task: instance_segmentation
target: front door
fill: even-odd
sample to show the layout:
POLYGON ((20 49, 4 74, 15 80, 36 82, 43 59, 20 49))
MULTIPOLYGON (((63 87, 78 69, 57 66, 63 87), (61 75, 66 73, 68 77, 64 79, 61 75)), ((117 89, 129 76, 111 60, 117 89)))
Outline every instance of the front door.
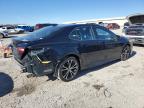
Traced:
POLYGON ((121 51, 122 49, 121 50, 121 45, 120 41, 119 41, 117 36, 116 35, 105 28, 103 27, 94 27, 94 30, 98 40, 103 40, 104 42, 104 48, 105 52, 104 55, 105 53, 104 57, 105 55, 105 59, 106 63, 108 61, 110 61, 120 58, 121 51))

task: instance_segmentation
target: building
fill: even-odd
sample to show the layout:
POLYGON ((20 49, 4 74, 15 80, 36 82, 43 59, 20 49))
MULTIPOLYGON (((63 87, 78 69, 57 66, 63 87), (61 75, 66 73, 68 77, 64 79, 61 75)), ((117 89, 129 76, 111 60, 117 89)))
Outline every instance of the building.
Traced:
POLYGON ((127 22, 128 22, 126 18, 127 17, 118 17, 114 18, 109 18, 99 19, 95 19, 87 20, 77 21, 65 22, 65 24, 79 24, 92 23, 96 23, 97 24, 101 22, 106 23, 116 23, 120 25, 122 27, 126 21, 127 22))

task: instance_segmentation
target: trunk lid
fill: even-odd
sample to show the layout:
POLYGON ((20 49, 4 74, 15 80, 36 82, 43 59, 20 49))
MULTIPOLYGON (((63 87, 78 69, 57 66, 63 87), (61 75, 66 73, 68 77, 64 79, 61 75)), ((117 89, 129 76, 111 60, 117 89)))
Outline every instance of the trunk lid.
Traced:
POLYGON ((15 59, 19 61, 20 60, 27 54, 30 49, 29 47, 36 44, 41 43, 41 41, 45 38, 34 38, 30 35, 28 35, 26 36, 13 38, 12 41, 12 48, 13 54, 15 58, 15 59))
POLYGON ((126 35, 137 36, 144 36, 144 14, 133 14, 135 15, 131 15, 127 17, 128 22, 129 20, 130 26, 126 29, 125 33, 126 35))
POLYGON ((133 25, 134 24, 144 24, 144 14, 133 14, 135 15, 131 15, 127 17, 127 19, 129 22, 129 23, 133 25))

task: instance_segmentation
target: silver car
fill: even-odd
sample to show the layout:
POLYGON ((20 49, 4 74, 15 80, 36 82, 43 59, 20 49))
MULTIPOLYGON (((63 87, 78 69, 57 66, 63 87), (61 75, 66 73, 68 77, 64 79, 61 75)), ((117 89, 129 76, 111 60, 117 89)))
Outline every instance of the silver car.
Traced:
POLYGON ((6 31, 0 31, 0 39, 6 37, 8 37, 8 32, 6 31))
POLYGON ((144 46, 144 26, 140 25, 142 26, 134 25, 136 26, 131 26, 125 30, 125 37, 126 37, 135 44, 143 44, 144 46))
POLYGON ((125 31, 124 36, 128 38, 129 40, 133 42, 133 44, 140 44, 144 45, 144 14, 138 14, 136 15, 132 15, 127 17, 128 21, 129 21, 130 25, 125 31))

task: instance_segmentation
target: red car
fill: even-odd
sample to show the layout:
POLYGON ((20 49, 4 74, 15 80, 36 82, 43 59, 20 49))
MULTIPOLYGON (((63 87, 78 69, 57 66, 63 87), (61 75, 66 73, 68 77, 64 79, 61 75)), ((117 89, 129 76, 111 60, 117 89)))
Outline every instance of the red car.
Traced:
POLYGON ((56 26, 57 24, 46 23, 44 24, 36 24, 35 29, 36 30, 40 29, 44 27, 51 26, 56 26))
POLYGON ((111 30, 120 29, 120 26, 116 23, 108 23, 106 27, 107 28, 111 30))

